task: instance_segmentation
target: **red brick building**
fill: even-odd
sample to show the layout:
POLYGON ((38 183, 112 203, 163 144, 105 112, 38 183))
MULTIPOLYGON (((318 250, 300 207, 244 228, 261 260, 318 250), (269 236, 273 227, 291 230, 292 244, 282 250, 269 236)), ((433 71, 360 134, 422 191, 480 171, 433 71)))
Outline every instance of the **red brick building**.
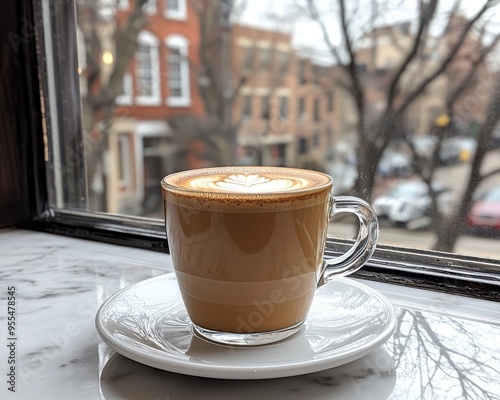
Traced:
MULTIPOLYGON (((161 192, 159 188, 160 179, 175 169, 173 162, 176 149, 172 139, 172 132, 167 121, 172 117, 184 114, 198 116, 203 115, 203 104, 197 92, 196 67, 199 63, 199 22, 189 0, 148 0, 142 9, 148 21, 137 37, 137 51, 124 76, 122 95, 117 98, 113 121, 109 136, 109 149, 107 189, 107 210, 114 212, 148 215, 161 209, 161 192)), ((122 29, 134 7, 133 0, 119 0, 116 16, 116 29, 122 29)), ((111 51, 118 57, 120 49, 116 48, 111 51)))

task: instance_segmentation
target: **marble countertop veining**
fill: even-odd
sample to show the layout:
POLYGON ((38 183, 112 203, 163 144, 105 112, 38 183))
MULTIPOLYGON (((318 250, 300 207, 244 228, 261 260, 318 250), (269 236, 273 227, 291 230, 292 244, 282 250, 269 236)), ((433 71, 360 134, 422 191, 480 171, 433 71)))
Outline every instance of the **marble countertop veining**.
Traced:
POLYGON ((130 360, 113 352, 97 335, 94 320, 97 309, 113 293, 135 282, 172 271, 169 255, 154 252, 23 230, 0 230, 0 362, 2 374, 1 399, 138 399, 142 400, 215 399, 337 399, 500 399, 500 307, 497 303, 445 294, 365 281, 388 297, 397 308, 398 320, 396 331, 386 344, 362 358, 347 365, 316 373, 286 378, 252 381, 224 380, 191 377, 154 369, 130 360), (8 330, 9 302, 13 294, 15 298, 15 331, 8 330), (15 393, 9 390, 11 379, 9 375, 11 359, 15 360, 15 393), (16 340, 8 339, 13 332, 16 340))

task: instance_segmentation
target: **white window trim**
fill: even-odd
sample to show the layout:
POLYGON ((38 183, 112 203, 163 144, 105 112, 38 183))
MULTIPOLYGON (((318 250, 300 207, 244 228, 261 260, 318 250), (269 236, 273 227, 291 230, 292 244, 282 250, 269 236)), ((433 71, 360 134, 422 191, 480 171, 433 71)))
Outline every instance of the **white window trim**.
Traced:
POLYGON ((133 89, 133 85, 132 74, 130 73, 125 73, 123 77, 123 92, 121 95, 117 96, 115 101, 117 105, 131 105, 132 103, 133 89))
MULTIPOLYGON (((166 37, 164 41, 165 45, 168 49, 177 49, 183 59, 181 62, 181 75, 180 73, 181 80, 182 92, 186 95, 182 97, 173 97, 169 95, 166 100, 166 105, 174 107, 188 107, 192 105, 190 89, 190 72, 188 56, 189 40, 183 36, 178 34, 174 34, 166 37)), ((167 53, 167 73, 169 68, 168 55, 167 53)), ((166 82, 170 82, 168 78, 166 82)))
POLYGON ((158 9, 157 4, 158 0, 148 0, 144 3, 143 7, 143 11, 148 14, 151 15, 152 15, 156 14, 158 9))
POLYGON ((129 6, 129 0, 119 0, 118 3, 118 9, 121 10, 128 10, 129 6))
POLYGON ((140 95, 135 98, 135 103, 139 105, 150 105, 152 106, 161 104, 161 88, 159 58, 159 50, 160 40, 154 35, 150 32, 146 31, 141 31, 138 36, 138 45, 145 45, 153 47, 151 65, 152 63, 152 71, 153 81, 158 83, 155 85, 153 85, 153 94, 149 96, 140 95))
POLYGON ((179 6, 178 10, 169 10, 168 7, 168 0, 164 0, 165 4, 164 13, 164 17, 166 18, 180 20, 186 20, 187 18, 187 13, 186 0, 178 0, 179 2, 179 6))

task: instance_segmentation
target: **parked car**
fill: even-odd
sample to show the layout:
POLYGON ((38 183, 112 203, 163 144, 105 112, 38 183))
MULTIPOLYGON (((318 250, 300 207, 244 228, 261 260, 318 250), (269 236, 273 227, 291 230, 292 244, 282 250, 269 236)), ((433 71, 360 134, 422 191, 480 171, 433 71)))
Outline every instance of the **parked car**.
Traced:
POLYGON ((451 165, 456 164, 462 162, 466 162, 472 159, 476 151, 477 145, 477 141, 475 138, 467 137, 452 137, 446 139, 442 142, 439 155, 439 159, 442 164, 447 165, 451 165))
POLYGON ((436 145, 437 139, 435 136, 426 135, 424 136, 415 136, 410 138, 411 143, 412 143, 416 153, 421 157, 427 160, 430 160, 434 151, 436 145))
POLYGON ((387 178, 404 178, 410 176, 412 172, 412 164, 410 156, 400 151, 385 151, 379 163, 377 171, 382 177, 387 178))
POLYGON ((327 168, 327 173, 333 178, 334 186, 333 184, 332 195, 339 195, 348 193, 350 189, 352 189, 355 183, 357 177, 357 173, 356 166, 349 163, 338 161, 330 164, 327 168))
POLYGON ((490 189, 482 194, 474 203, 467 217, 467 226, 476 231, 483 231, 500 233, 500 186, 497 186, 490 189))
MULTIPOLYGON (((386 193, 374 199, 373 203, 373 207, 379 218, 387 218, 396 225, 402 225, 411 230, 422 228, 429 226, 431 222, 430 216, 431 212, 432 199, 429 193, 427 184, 422 181, 415 180, 413 181, 405 181, 396 185, 386 193)), ((446 211, 451 205, 452 195, 451 189, 447 188, 436 182, 432 185, 434 190, 437 194, 438 211, 442 213, 446 211)))

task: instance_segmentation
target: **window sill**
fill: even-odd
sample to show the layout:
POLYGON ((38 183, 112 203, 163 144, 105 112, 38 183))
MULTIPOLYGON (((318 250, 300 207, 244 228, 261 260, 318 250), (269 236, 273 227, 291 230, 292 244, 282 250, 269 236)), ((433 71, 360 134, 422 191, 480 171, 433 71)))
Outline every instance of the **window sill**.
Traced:
POLYGON ((187 16, 186 13, 179 13, 169 12, 165 12, 164 14, 164 18, 174 20, 182 21, 186 21, 187 20, 187 16))
MULTIPOLYGON (((149 368, 120 356, 113 356, 114 352, 98 338, 94 325, 94 318, 98 307, 115 292, 133 283, 172 271, 170 256, 166 254, 25 230, 2 230, 0 234, 0 252, 2 256, 2 270, 6 284, 15 288, 17 305, 23 309, 23 329, 16 335, 20 351, 18 355, 20 384, 23 376, 37 376, 18 393, 19 400, 35 398, 70 398, 79 399, 98 398, 101 392, 116 394, 115 398, 142 399, 189 393, 191 397, 200 398, 211 390, 212 381, 160 371, 153 374, 149 368), (84 389, 74 393, 75 384, 84 389), (98 377, 85 372, 99 371, 98 377)), ((449 391, 460 386, 462 379, 479 384, 480 398, 487 398, 486 392, 499 393, 500 363, 495 347, 500 339, 500 313, 497 303, 442 293, 370 281, 363 281, 389 298, 396 307, 400 323, 396 332, 383 347, 350 364, 310 375, 266 381, 256 386, 253 381, 220 381, 219 391, 224 391, 225 397, 233 398, 243 390, 252 398, 262 398, 270 391, 284 398, 292 386, 299 388, 303 397, 340 397, 347 400, 363 397, 387 398, 391 395, 396 398, 428 398, 430 387, 434 390, 432 397, 446 398, 449 391), (490 383, 485 386, 480 383, 486 379, 490 383), (436 376, 433 370, 444 371, 436 376), (414 376, 419 376, 422 381, 415 381, 414 376)))
POLYGON ((157 106, 161 105, 161 100, 160 98, 152 97, 151 98, 147 97, 137 97, 135 100, 135 104, 141 106, 157 106))
POLYGON ((172 107, 189 107, 193 104, 192 103, 190 98, 168 98, 166 102, 166 105, 172 107))

